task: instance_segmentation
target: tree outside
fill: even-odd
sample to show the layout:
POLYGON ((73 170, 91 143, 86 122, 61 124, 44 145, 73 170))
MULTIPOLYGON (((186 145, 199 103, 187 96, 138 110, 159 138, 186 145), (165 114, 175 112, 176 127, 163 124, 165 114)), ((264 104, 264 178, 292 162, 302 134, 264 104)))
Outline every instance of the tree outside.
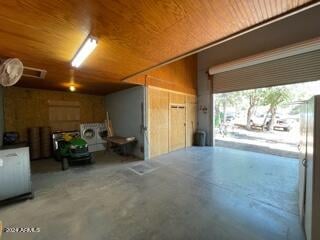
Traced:
POLYGON ((289 104, 293 99, 293 94, 286 86, 282 86, 280 87, 275 87, 264 89, 262 92, 262 104, 268 106, 268 111, 267 111, 263 126, 269 131, 272 131, 274 128, 276 115, 278 108, 281 104, 289 104), (268 116, 270 113, 270 119, 268 122, 268 116))

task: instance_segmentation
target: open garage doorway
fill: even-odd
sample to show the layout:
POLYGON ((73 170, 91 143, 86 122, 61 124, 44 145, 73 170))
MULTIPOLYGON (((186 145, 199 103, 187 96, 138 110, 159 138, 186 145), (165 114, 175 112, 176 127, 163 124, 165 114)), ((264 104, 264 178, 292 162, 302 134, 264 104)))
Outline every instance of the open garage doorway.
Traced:
POLYGON ((222 147, 225 156, 232 152, 232 159, 237 159, 240 155, 245 155, 244 161, 237 166, 236 172, 241 174, 234 179, 239 185, 242 180, 247 183, 241 186, 241 190, 244 194, 248 190, 248 196, 252 196, 256 199, 284 211, 299 223, 307 234, 311 232, 311 217, 312 206, 309 200, 313 194, 313 190, 310 184, 312 178, 310 174, 312 167, 308 161, 311 149, 307 150, 306 146, 313 144, 312 126, 307 122, 317 118, 310 117, 315 108, 309 106, 310 102, 316 98, 312 97, 320 94, 320 81, 309 82, 271 87, 221 93, 213 95, 213 120, 214 140, 217 151, 222 147), (266 185, 259 182, 265 180, 266 185), (252 158, 256 161, 249 163, 252 158), (254 179, 249 182, 250 177, 254 179))
POLYGON ((311 82, 271 87, 224 93, 214 94, 214 115, 213 124, 215 145, 219 146, 270 154, 292 158, 299 158, 300 140, 300 129, 301 107, 308 99, 315 95, 320 93, 320 81, 311 82))

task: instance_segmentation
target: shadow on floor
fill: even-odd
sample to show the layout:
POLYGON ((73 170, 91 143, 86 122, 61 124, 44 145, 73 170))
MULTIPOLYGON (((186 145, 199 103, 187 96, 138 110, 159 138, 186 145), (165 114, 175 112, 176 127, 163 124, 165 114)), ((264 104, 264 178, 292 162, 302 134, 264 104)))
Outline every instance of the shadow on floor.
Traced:
MULTIPOLYGON (((97 152, 93 153, 93 158, 94 156, 95 161, 94 165, 111 165, 141 160, 134 157, 128 156, 121 156, 112 152, 111 152, 99 151, 101 152, 97 152)), ((31 173, 34 174, 44 173, 57 172, 62 171, 61 168, 61 162, 57 161, 53 158, 46 158, 48 159, 43 159, 35 160, 31 161, 31 173)), ((75 167, 82 167, 86 168, 91 166, 90 165, 79 163, 78 163, 73 166, 70 166, 70 168, 75 167)))

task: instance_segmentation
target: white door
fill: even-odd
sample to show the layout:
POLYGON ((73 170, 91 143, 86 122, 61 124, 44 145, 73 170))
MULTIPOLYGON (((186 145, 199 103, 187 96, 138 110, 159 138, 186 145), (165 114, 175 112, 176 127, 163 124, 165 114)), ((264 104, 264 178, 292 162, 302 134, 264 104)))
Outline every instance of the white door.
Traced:
POLYGON ((186 115, 185 106, 179 105, 171 105, 170 110, 170 128, 169 133, 170 131, 170 151, 172 151, 186 147, 186 122, 185 124, 186 119, 186 115))

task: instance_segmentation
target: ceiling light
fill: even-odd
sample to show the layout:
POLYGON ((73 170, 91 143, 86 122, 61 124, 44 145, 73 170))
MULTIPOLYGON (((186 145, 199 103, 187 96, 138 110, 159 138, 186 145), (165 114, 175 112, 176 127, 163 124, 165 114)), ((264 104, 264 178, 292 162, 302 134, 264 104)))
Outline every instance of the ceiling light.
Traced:
POLYGON ((75 86, 71 85, 70 87, 69 85, 69 90, 72 92, 76 91, 76 90, 75 86))
POLYGON ((78 68, 82 63, 95 48, 97 45, 97 39, 93 37, 89 36, 82 45, 74 57, 71 64, 74 67, 78 68))

